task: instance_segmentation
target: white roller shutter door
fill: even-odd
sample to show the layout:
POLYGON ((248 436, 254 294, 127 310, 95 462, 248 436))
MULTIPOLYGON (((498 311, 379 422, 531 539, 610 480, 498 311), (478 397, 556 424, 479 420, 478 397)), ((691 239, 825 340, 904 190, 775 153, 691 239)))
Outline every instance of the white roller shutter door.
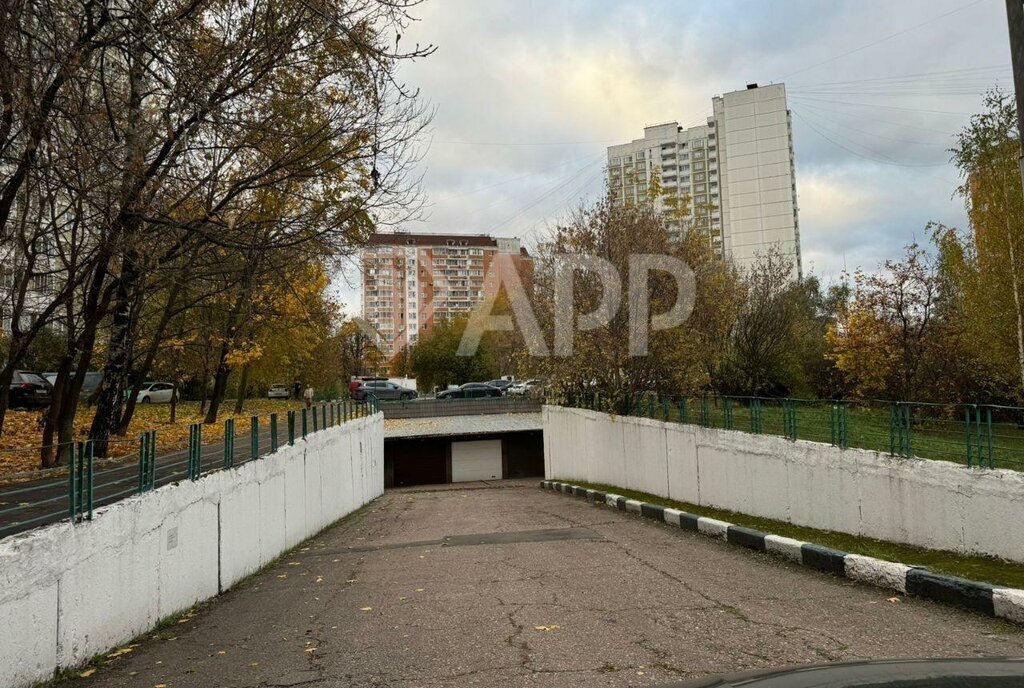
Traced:
POLYGON ((452 482, 502 479, 502 440, 480 440, 482 441, 453 442, 451 446, 452 474, 452 482))

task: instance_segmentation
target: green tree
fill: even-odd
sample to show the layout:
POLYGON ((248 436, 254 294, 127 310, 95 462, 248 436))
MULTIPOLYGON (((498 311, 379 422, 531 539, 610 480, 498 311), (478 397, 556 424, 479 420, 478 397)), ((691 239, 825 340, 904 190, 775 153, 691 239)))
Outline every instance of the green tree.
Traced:
POLYGON ((411 368, 416 378, 419 389, 425 391, 443 389, 449 385, 459 385, 469 382, 491 380, 500 373, 485 338, 472 356, 458 355, 458 348, 467 324, 466 317, 436 321, 426 332, 422 332, 411 356, 411 368))

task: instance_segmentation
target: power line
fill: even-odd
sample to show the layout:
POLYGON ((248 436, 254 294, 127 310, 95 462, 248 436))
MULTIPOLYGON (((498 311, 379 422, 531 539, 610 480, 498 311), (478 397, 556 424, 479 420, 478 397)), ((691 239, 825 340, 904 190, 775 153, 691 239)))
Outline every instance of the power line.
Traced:
POLYGON ((801 102, 800 107, 805 110, 811 110, 824 115, 850 118, 854 118, 858 121, 874 122, 880 124, 918 131, 926 131, 940 134, 946 137, 951 137, 956 136, 956 132, 946 131, 915 124, 906 124, 894 121, 869 117, 862 114, 856 114, 835 109, 820 105, 813 105, 808 102, 801 102))
POLYGON ((839 81, 794 83, 798 87, 840 85, 847 85, 863 83, 899 81, 915 82, 932 77, 941 77, 953 79, 966 78, 975 78, 986 72, 1008 72, 1009 70, 1006 65, 995 65, 991 66, 906 74, 877 77, 870 77, 858 79, 839 81))
MULTIPOLYGON (((895 160, 883 154, 872 151, 875 155, 881 155, 883 159, 862 153, 849 147, 829 136, 811 122, 797 111, 793 110, 792 112, 811 129, 821 137, 827 141, 847 152, 856 156, 876 163, 894 166, 912 168, 943 167, 949 163, 931 164, 903 163, 895 160)), ((842 139, 841 135, 832 132, 834 136, 838 136, 842 139)))
POLYGON ((812 96, 802 96, 798 94, 791 97, 796 100, 808 100, 818 102, 835 103, 833 104, 858 107, 879 108, 910 112, 961 117, 970 117, 973 113, 956 112, 895 106, 869 103, 861 103, 842 100, 828 99, 812 96))
POLYGON ((514 214, 499 222, 491 226, 487 231, 492 232, 506 225, 538 205, 548 198, 564 188, 574 181, 589 168, 603 161, 605 156, 603 153, 598 158, 589 162, 571 175, 563 182, 541 195, 514 214))
POLYGON ((787 74, 774 81, 783 81, 789 77, 809 71, 823 65, 843 58, 910 32, 917 29, 955 14, 984 2, 984 0, 974 0, 969 3, 915 25, 896 32, 861 46, 787 74))

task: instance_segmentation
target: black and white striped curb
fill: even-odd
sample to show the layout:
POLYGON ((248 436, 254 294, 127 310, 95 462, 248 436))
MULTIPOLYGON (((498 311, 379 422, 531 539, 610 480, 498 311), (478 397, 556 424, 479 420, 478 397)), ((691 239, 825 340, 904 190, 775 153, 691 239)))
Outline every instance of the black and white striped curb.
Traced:
POLYGON ((818 545, 739 526, 721 520, 696 515, 668 507, 630 499, 622 496, 555 481, 541 481, 541 488, 585 498, 589 501, 636 514, 744 547, 781 556, 798 564, 876 586, 957 606, 1024 625, 1024 590, 998 587, 988 584, 934 573, 926 569, 840 551, 818 545))

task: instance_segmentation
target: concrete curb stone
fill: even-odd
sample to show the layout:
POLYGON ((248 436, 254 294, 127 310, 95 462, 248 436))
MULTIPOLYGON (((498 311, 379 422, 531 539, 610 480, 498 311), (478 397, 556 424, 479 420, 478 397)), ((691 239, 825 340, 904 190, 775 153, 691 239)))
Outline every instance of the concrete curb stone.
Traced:
POLYGON ((996 587, 990 584, 943 575, 921 568, 841 551, 736 525, 716 519, 698 516, 676 509, 630 499, 611 493, 604 493, 557 481, 544 480, 540 484, 541 488, 572 495, 586 497, 588 501, 608 506, 744 547, 781 556, 798 564, 867 584, 948 604, 1024 625, 1024 590, 996 587))

